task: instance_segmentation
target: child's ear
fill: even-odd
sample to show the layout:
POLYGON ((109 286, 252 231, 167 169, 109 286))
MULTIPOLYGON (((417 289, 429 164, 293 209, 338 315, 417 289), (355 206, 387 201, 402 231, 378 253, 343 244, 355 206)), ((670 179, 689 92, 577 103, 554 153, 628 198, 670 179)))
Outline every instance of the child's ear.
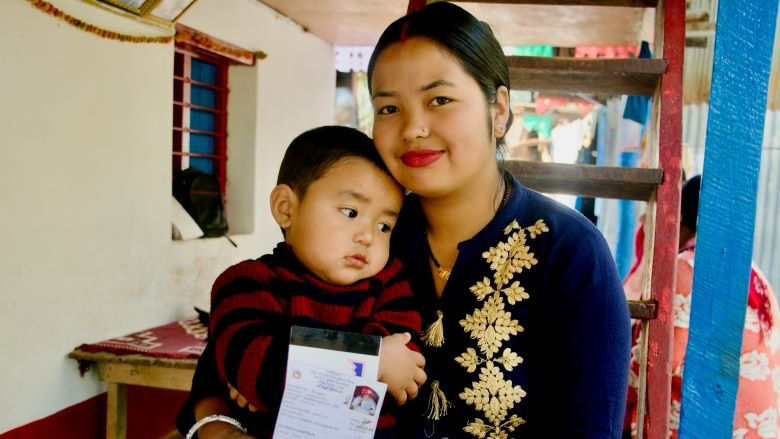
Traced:
POLYGON ((270 196, 270 206, 272 215, 277 223, 282 229, 286 229, 291 225, 293 216, 298 204, 298 197, 294 190, 287 184, 280 184, 273 189, 270 196))

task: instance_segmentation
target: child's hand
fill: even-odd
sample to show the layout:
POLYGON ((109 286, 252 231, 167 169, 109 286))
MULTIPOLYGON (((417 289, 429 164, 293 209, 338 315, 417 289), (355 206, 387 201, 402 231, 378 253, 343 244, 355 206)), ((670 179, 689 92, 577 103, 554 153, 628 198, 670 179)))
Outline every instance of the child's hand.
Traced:
POLYGON ((413 399, 417 396, 419 388, 428 378, 423 370, 426 361, 421 354, 410 349, 406 345, 411 339, 411 335, 407 333, 398 333, 383 337, 381 346, 379 370, 379 380, 387 384, 389 393, 393 396, 399 405, 403 404, 409 399, 413 399))

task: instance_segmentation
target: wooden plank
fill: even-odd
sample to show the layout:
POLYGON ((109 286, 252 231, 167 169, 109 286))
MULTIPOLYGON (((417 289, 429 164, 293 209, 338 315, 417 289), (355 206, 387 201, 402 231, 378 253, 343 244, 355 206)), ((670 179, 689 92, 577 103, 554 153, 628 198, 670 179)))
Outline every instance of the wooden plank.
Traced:
POLYGON ((778 0, 719 0, 718 8, 714 63, 700 201, 691 316, 683 382, 680 439, 726 437, 732 433, 738 387, 745 313, 750 278, 758 183, 768 87, 778 6, 778 0))
POLYGON ((194 370, 188 369, 120 363, 101 362, 97 364, 97 368, 99 379, 112 383, 129 384, 176 390, 190 390, 194 370))
POLYGON ((636 301, 632 300, 628 300, 628 304, 631 318, 634 319, 648 320, 655 319, 657 314, 657 304, 653 301, 644 301, 640 300, 636 301))
POLYGON ((582 58, 506 56, 512 89, 551 92, 576 93, 598 93, 616 95, 653 95, 660 78, 667 70, 667 61, 663 59, 604 59, 582 58))
POLYGON ((107 397, 106 439, 125 439, 127 431, 127 385, 110 382, 108 384, 107 397))
MULTIPOLYGON (((638 342, 639 356, 639 386, 637 392, 637 439, 644 439, 646 422, 647 406, 647 386, 649 322, 645 320, 641 322, 638 342)), ((655 242, 656 200, 655 193, 647 203, 644 221, 645 238, 644 243, 644 253, 642 263, 642 289, 639 300, 649 300, 651 293, 651 282, 653 270, 652 257, 654 253, 655 242)), ((655 152, 648 160, 657 166, 658 160, 658 153, 657 135, 649 136, 658 130, 658 112, 660 105, 657 94, 654 98, 653 107, 652 129, 648 130, 648 143, 655 152)), ((656 304, 655 316, 657 319, 657 302, 656 304)))
POLYGON ((704 48, 707 47, 707 38, 705 37, 692 37, 688 38, 688 36, 685 40, 685 46, 688 47, 704 48))
POLYGON ((141 355, 117 355, 105 352, 86 352, 77 349, 68 354, 68 357, 78 360, 98 363, 102 362, 107 363, 124 363, 132 365, 161 366, 160 367, 178 368, 194 370, 197 364, 198 359, 177 359, 153 357, 141 355))
POLYGON ((662 181, 663 173, 658 169, 631 168, 535 162, 512 160, 507 160, 503 162, 505 168, 518 178, 523 185, 538 191, 548 193, 563 193, 583 196, 640 200, 648 200, 657 186, 662 181))
POLYGON ((625 7, 654 8, 657 4, 656 0, 464 0, 457 3, 479 3, 502 4, 522 4, 545 5, 583 6, 594 6, 625 7))
POLYGON ((663 44, 655 47, 662 49, 655 56, 668 59, 668 71, 662 77, 660 91, 656 96, 660 97, 658 142, 659 146, 659 167, 664 170, 664 181, 656 191, 656 210, 654 231, 653 265, 651 277, 650 299, 658 303, 657 318, 648 322, 647 383, 647 415, 645 423, 648 439, 666 439, 668 426, 671 386, 671 377, 673 314, 673 297, 679 234, 679 204, 681 175, 683 76, 683 64, 686 5, 684 0, 664 0, 657 25, 663 24, 661 33, 657 38, 662 38, 663 44))

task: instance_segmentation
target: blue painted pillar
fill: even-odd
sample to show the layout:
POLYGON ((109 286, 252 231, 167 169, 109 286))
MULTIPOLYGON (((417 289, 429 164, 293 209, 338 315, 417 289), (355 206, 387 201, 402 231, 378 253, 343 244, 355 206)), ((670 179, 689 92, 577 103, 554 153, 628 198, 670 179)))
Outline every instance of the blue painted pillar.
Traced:
POLYGON ((684 374, 680 438, 731 439, 739 373, 740 355, 749 280, 756 206, 756 197, 772 50, 778 5, 778 0, 719 0, 714 64, 700 202, 690 330, 684 374))

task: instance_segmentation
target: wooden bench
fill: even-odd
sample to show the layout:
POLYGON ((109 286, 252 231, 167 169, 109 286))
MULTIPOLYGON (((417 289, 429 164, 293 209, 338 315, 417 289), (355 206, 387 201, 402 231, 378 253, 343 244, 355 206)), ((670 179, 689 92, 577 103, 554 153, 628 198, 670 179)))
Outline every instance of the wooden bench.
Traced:
POLYGON ((136 385, 175 390, 189 391, 197 360, 202 352, 206 342, 206 328, 194 317, 193 319, 184 320, 92 344, 83 344, 71 352, 68 357, 78 360, 82 376, 91 366, 96 369, 99 379, 107 383, 107 406, 106 439, 125 439, 127 430, 127 385, 136 385))

